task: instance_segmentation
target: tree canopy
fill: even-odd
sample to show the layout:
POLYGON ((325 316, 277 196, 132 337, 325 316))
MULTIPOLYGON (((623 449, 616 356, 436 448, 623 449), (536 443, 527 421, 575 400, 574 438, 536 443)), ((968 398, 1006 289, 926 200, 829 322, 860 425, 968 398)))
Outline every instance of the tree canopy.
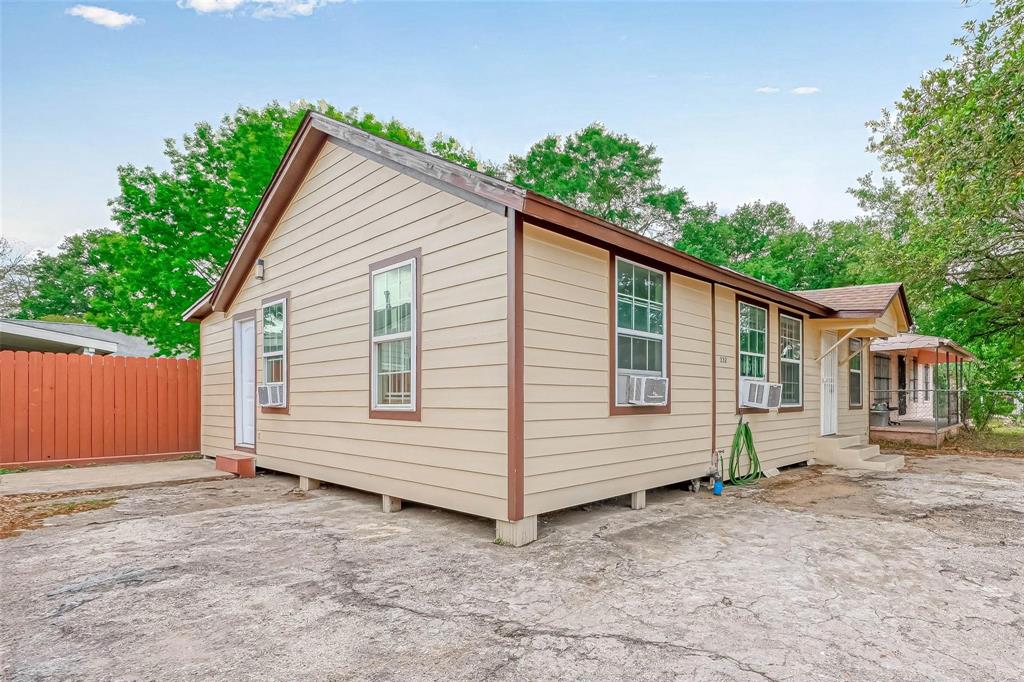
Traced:
POLYGON ((963 35, 953 42, 960 52, 947 58, 945 65, 924 74, 919 85, 907 88, 895 106, 868 124, 872 134, 869 148, 878 154, 884 170, 897 175, 878 180, 866 175, 854 190, 874 229, 889 239, 889 247, 875 251, 880 263, 904 281, 918 307, 917 316, 921 330, 966 341, 978 353, 984 373, 1004 387, 1019 387, 1024 379, 1024 66, 1024 0, 995 0, 989 20, 965 23, 963 35))
MULTIPOLYGON (((870 123, 870 148, 882 159, 883 177, 864 176, 852 190, 864 212, 861 217, 802 225, 781 202, 756 201, 722 213, 714 203, 693 204, 682 187, 666 187, 661 179, 662 163, 654 147, 595 123, 571 134, 547 136, 501 165, 484 162, 455 138, 440 133, 430 140, 397 120, 384 121, 356 109, 341 111, 322 101, 312 109, 399 143, 495 175, 692 254, 790 290, 898 280, 906 282, 920 331, 962 340, 984 360, 977 384, 1014 388, 1024 381, 1024 70, 1024 0, 995 0, 991 19, 968 23, 954 44, 960 52, 905 91, 895 106, 870 123)), ((21 315, 82 317, 101 326, 147 337, 165 354, 197 353, 197 328, 179 317, 218 277, 309 105, 270 104, 260 109, 241 108, 215 125, 200 123, 180 140, 165 141, 166 170, 126 165, 118 169, 120 194, 110 202, 115 230, 95 230, 67 238, 55 256, 39 256, 28 271, 20 260, 12 272, 20 273, 21 315)))
POLYGON ((282 105, 275 102, 260 109, 241 108, 215 126, 204 122, 180 140, 165 140, 166 171, 128 164, 118 168, 120 194, 110 202, 115 230, 97 230, 67 238, 55 256, 40 256, 33 265, 34 283, 31 293, 22 301, 20 315, 36 318, 52 314, 81 317, 100 326, 148 338, 164 354, 198 353, 197 325, 182 323, 179 315, 210 288, 229 259, 231 250, 253 212, 301 121, 309 108, 390 140, 474 167, 479 165, 473 153, 454 138, 438 134, 429 144, 422 134, 396 120, 384 121, 356 109, 341 111, 326 103, 282 105))
POLYGON ((661 181, 662 159, 656 155, 654 146, 644 144, 626 135, 610 131, 597 122, 566 136, 549 135, 536 143, 522 156, 511 155, 502 171, 511 182, 646 236, 671 243, 677 237, 688 198, 683 188, 665 188, 661 181))

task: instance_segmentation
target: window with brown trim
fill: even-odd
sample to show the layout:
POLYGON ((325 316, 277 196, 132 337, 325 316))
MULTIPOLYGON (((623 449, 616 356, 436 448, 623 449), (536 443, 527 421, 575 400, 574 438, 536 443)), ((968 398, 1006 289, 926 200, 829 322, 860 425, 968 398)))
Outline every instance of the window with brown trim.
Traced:
POLYGON ((288 405, 288 313, 288 298, 286 294, 265 299, 262 303, 262 346, 261 351, 262 383, 272 386, 280 386, 284 401, 283 405, 271 408, 263 406, 262 411, 285 411, 288 405))
POLYGON ((627 400, 628 377, 632 375, 666 377, 667 373, 667 313, 666 274, 637 264, 621 258, 615 258, 615 333, 614 352, 616 360, 615 367, 615 407, 634 408, 627 400))
POLYGON ((737 364, 736 379, 737 414, 761 413, 769 411, 762 408, 741 407, 739 403, 744 378, 759 381, 768 381, 769 305, 736 295, 736 336, 737 342, 735 347, 737 364))
POLYGON ((779 316, 779 380, 783 387, 782 391, 781 408, 795 408, 802 407, 803 391, 803 369, 802 356, 803 334, 803 319, 780 311, 779 316))
POLYGON ((767 381, 768 357, 768 307, 741 300, 738 303, 739 372, 740 378, 756 379, 762 381, 767 381))
POLYGON ((421 275, 420 250, 403 254, 370 266, 370 414, 371 418, 418 419, 420 411, 421 275))
POLYGON ((862 406, 863 384, 862 357, 862 343, 861 339, 849 339, 849 346, 850 357, 848 363, 849 387, 848 404, 850 408, 858 408, 862 406))

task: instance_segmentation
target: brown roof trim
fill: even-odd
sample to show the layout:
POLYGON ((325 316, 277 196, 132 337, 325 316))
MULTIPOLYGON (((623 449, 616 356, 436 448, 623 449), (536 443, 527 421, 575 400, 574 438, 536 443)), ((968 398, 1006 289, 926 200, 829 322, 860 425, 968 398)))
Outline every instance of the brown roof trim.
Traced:
POLYGON ((561 232, 569 232, 571 236, 611 250, 636 254, 662 265, 671 271, 706 281, 726 285, 738 291, 767 299, 817 317, 830 317, 835 312, 831 308, 729 269, 714 265, 649 238, 640 235, 606 221, 527 190, 523 211, 525 217, 542 221, 542 227, 561 232))
POLYGON ((212 305, 211 300, 214 289, 212 287, 199 299, 182 314, 182 321, 199 322, 212 312, 212 305))
MULTIPOLYGON (((410 149, 314 112, 309 112, 298 129, 247 227, 237 242, 224 272, 205 302, 201 299, 182 316, 185 320, 198 321, 215 311, 226 311, 239 291, 249 270, 270 237, 292 197, 305 178, 324 144, 329 140, 363 154, 377 162, 405 173, 500 213, 516 210, 530 221, 580 240, 660 265, 668 271, 731 287, 739 292, 759 297, 815 317, 832 317, 836 312, 833 308, 726 268, 715 265, 538 194, 420 151, 410 149)), ((901 299, 909 320, 909 307, 900 286, 901 299)))
POLYGON ((908 328, 913 325, 913 320, 905 290, 901 282, 890 282, 881 284, 857 285, 822 289, 806 290, 800 290, 793 292, 801 297, 827 305, 836 310, 834 317, 843 318, 879 317, 883 315, 895 298, 899 298, 907 324, 908 328), (869 304, 864 308, 859 305, 864 304, 864 300, 855 300, 851 304, 840 300, 845 293, 847 297, 853 292, 862 292, 867 293, 882 289, 892 289, 891 293, 881 306, 869 304))
POLYGON ((312 127, 324 133, 335 143, 383 165, 411 176, 503 215, 507 213, 506 209, 521 210, 526 190, 507 182, 422 151, 418 151, 317 113, 311 113, 309 117, 312 127))
POLYGON ((313 128, 311 114, 307 114, 292 140, 283 158, 266 190, 252 218, 233 249, 232 255, 211 296, 211 311, 223 312, 228 309, 244 281, 246 275, 279 221, 291 198, 304 179, 326 140, 326 134, 313 128))
POLYGON ((901 302, 907 322, 908 329, 913 327, 914 323, 908 299, 904 287, 901 282, 897 293, 901 302))

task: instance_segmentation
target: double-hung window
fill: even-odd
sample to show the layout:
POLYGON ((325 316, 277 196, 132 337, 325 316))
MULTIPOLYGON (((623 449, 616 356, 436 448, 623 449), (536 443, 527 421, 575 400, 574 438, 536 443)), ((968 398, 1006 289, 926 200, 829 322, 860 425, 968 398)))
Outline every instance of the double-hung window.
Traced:
POLYGON ((417 259, 411 259, 371 270, 371 308, 372 312, 371 347, 372 358, 371 401, 373 410, 411 411, 416 409, 416 377, 417 259))
POLYGON ((739 377, 767 381, 767 361, 768 313, 767 308, 740 300, 738 307, 739 361, 739 377))
POLYGON ((779 320, 780 346, 779 350, 780 370, 780 380, 783 388, 781 402, 782 407, 798 407, 802 405, 802 343, 803 339, 802 318, 780 313, 779 320))
POLYGON ((859 339, 850 339, 849 344, 850 357, 848 362, 849 380, 849 394, 848 403, 851 408, 862 406, 862 395, 863 391, 862 386, 862 341, 859 339))
POLYGON ((628 375, 640 375, 666 377, 666 278, 665 273, 652 270, 622 259, 615 260, 616 312, 616 406, 627 406, 628 375))
POLYGON ((263 303, 262 309, 262 382, 271 385, 287 385, 287 299, 283 298, 263 303))

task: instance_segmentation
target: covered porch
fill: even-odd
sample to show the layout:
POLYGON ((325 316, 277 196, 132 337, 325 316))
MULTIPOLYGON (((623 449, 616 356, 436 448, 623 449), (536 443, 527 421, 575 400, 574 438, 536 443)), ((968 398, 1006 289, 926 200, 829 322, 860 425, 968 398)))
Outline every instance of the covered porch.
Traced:
POLYGON ((819 351, 809 355, 819 368, 820 386, 820 436, 815 444, 818 461, 847 468, 893 470, 902 466, 902 457, 895 455, 882 455, 877 445, 869 443, 868 422, 865 408, 868 398, 865 366, 869 357, 867 350, 871 340, 893 336, 909 329, 911 322, 909 308, 901 285, 895 283, 799 292, 804 296, 830 306, 836 314, 809 322, 821 341, 819 351))
POLYGON ((964 363, 974 361, 974 356, 950 339, 906 333, 872 342, 870 348, 870 436, 873 441, 905 442, 936 447, 959 432, 963 423, 964 363))

